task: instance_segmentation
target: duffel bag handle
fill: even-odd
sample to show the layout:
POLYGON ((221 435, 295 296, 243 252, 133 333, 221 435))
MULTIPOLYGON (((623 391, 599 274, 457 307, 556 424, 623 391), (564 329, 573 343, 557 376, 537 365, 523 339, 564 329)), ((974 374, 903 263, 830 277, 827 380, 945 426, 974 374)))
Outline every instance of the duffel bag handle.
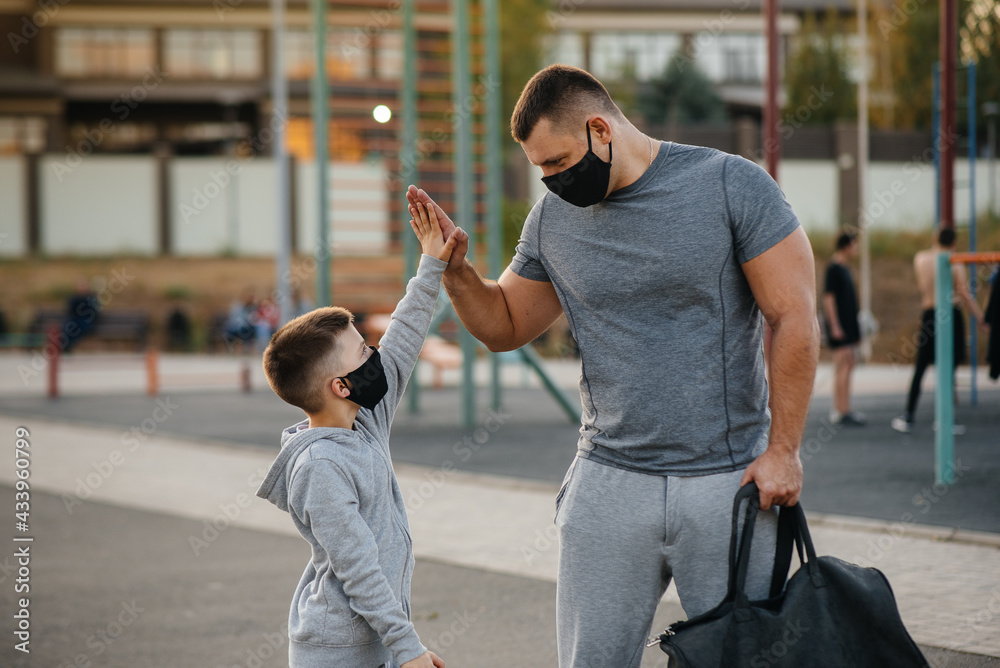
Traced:
MULTIPOLYGON (((733 602, 738 609, 747 609, 750 602, 745 592, 745 584, 749 566, 754 528, 760 507, 758 486, 752 481, 740 488, 734 499, 729 557, 729 580, 726 600, 733 602), (740 507, 745 500, 747 504, 742 531, 739 531, 738 522, 740 507)), ((823 586, 823 579, 815 565, 816 555, 804 514, 800 504, 794 506, 782 507, 779 512, 775 559, 772 574, 769 596, 774 597, 780 594, 787 579, 793 546, 797 550, 800 562, 807 568, 815 587, 823 586)))

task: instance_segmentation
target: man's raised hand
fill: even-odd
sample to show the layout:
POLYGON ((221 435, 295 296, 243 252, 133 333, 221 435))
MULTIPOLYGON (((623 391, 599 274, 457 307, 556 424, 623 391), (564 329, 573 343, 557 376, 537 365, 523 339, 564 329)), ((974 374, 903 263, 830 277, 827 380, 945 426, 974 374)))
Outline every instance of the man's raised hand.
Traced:
POLYGON ((419 201, 415 204, 411 204, 409 208, 410 213, 413 217, 410 224, 419 241, 423 253, 447 262, 450 259, 458 237, 453 233, 449 239, 445 241, 434 209, 419 201))
POLYGON ((467 233, 456 225, 438 204, 424 191, 410 184, 406 194, 409 205, 411 209, 419 203, 424 205, 428 209, 433 211, 442 233, 443 239, 447 242, 454 238, 453 250, 449 262, 449 269, 457 269, 463 265, 468 248, 469 237, 467 233))

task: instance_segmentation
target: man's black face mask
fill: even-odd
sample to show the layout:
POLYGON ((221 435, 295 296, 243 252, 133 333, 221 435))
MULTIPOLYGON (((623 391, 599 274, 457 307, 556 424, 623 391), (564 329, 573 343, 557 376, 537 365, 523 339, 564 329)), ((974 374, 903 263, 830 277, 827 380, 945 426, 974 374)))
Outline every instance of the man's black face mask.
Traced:
POLYGON ((548 189, 567 202, 579 207, 587 207, 601 202, 606 196, 610 180, 611 160, 612 156, 611 145, 609 141, 609 162, 604 162, 593 152, 589 122, 584 125, 588 136, 588 151, 580 161, 565 170, 541 179, 548 189))
POLYGON ((359 367, 340 379, 350 381, 351 389, 347 398, 362 407, 371 410, 380 402, 387 392, 387 381, 383 366, 380 359, 379 353, 374 347, 369 346, 372 352, 368 359, 359 367))

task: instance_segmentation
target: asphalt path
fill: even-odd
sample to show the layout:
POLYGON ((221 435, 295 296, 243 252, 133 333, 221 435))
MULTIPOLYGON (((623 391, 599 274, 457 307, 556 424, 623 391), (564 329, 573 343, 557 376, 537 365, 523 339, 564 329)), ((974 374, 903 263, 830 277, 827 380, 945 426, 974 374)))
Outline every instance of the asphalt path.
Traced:
MULTIPOLYGON (((15 650, 9 632, 0 644, 0 665, 9 668, 272 668, 287 666, 287 619, 289 599, 310 552, 307 544, 298 538, 229 527, 197 554, 189 541, 205 527, 198 521, 93 502, 74 507, 70 514, 58 496, 36 492, 32 494, 33 541, 30 562, 30 655, 15 650)), ((556 665, 555 628, 555 584, 420 560, 413 577, 412 618, 423 642, 445 659, 449 668, 550 668, 556 665)), ((933 668, 1000 668, 1000 659, 923 647, 933 668)), ((0 613, 9 621, 17 609, 11 558, 0 559, 0 613)), ((662 606, 653 628, 660 628, 681 617, 680 610, 662 606)), ((642 668, 664 668, 666 658, 654 649, 646 652, 642 668)), ((13 507, 14 489, 0 484, 0 506, 13 507)))
MULTIPOLYGON (((903 404, 903 395, 855 396, 854 405, 868 415, 868 426, 834 428, 826 420, 831 401, 823 397, 814 398, 803 440, 805 482, 802 504, 809 511, 1000 533, 1000 387, 982 388, 976 408, 965 402, 956 409, 957 420, 966 426, 966 434, 956 437, 956 485, 945 487, 935 484, 932 395, 925 393, 915 432, 902 436, 887 426, 903 404)), ((391 445, 395 461, 434 467, 451 465, 460 470, 559 483, 575 454, 578 426, 570 422, 549 395, 539 389, 507 389, 502 412, 491 412, 485 392, 480 390, 477 426, 469 430, 460 425, 458 390, 422 391, 420 414, 409 414, 405 396, 393 426, 391 445)), ((207 439, 276 450, 280 431, 303 416, 268 391, 248 393, 214 392, 170 394, 154 399, 140 395, 63 397, 53 401, 40 397, 2 397, 0 412, 27 420, 32 417, 121 428, 123 441, 153 432, 199 440, 207 439)))

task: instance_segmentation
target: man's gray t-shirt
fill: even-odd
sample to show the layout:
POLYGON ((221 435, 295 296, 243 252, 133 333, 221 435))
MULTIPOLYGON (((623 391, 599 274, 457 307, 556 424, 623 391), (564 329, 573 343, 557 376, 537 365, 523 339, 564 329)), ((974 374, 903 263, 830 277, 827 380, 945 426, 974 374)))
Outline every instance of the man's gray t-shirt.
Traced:
POLYGON ((583 414, 578 446, 580 456, 620 468, 658 475, 704 475, 743 468, 766 449, 771 421, 762 348, 763 321, 740 265, 765 252, 793 232, 800 224, 777 185, 756 163, 717 150, 663 142, 655 160, 638 180, 590 208, 575 207, 549 192, 535 204, 526 221, 510 269, 527 280, 552 281, 583 358, 580 385, 583 414))

